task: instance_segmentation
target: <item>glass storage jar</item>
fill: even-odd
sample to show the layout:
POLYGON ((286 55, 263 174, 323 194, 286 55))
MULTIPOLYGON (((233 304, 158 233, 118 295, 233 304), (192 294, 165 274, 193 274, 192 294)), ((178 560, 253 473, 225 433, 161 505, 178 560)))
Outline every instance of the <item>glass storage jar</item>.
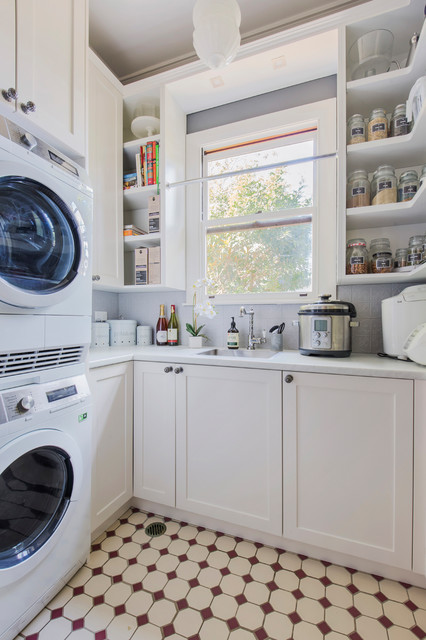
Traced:
POLYGON ((367 129, 367 133, 368 141, 372 141, 377 140, 384 139, 388 137, 388 120, 386 115, 386 111, 382 108, 377 108, 372 110, 369 120, 367 129))
POLYGON ((350 208, 370 205, 370 184, 366 170, 355 170, 348 176, 347 189, 347 208, 350 208))
POLYGON ((408 249, 406 248, 400 248, 396 250, 395 254, 394 265, 394 269, 398 269, 400 268, 407 267, 408 263, 408 249))
POLYGON ((393 267, 392 254, 390 246, 390 242, 388 238, 377 238, 370 241, 370 269, 372 273, 390 273, 393 267))
POLYGON ((390 135, 393 137, 404 135, 410 132, 410 127, 406 117, 406 104, 404 103, 396 106, 394 110, 391 118, 390 129, 390 135))
POLYGON ((348 122, 347 135, 348 145, 364 142, 366 141, 366 128, 364 118, 361 114, 355 114, 349 118, 348 122))
POLYGON ((394 168, 389 165, 380 165, 373 175, 373 179, 371 183, 371 197, 373 205, 396 203, 397 201, 397 180, 394 168))
POLYGON ((411 236, 409 240, 408 254, 407 259, 408 265, 413 266, 420 264, 423 258, 424 244, 424 236, 421 235, 411 236))
POLYGON ((419 188, 425 180, 426 178, 426 165, 424 165, 422 169, 419 181, 419 188))
POLYGON ((368 253, 365 239, 361 238, 354 238, 347 241, 346 260, 346 274, 364 274, 368 273, 368 253))
POLYGON ((411 200, 416 194, 418 190, 419 186, 419 181, 417 172, 414 170, 407 170, 401 174, 398 185, 398 202, 405 202, 411 200))

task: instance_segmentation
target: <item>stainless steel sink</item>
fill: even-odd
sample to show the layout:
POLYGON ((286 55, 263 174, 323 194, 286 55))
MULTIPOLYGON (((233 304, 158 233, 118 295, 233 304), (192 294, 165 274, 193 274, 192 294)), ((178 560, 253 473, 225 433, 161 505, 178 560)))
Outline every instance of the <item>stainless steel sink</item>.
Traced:
POLYGON ((277 351, 265 349, 254 350, 240 349, 212 349, 202 352, 198 352, 197 355, 204 356, 216 356, 220 357, 243 358, 254 358, 267 359, 272 357, 277 354, 277 351))

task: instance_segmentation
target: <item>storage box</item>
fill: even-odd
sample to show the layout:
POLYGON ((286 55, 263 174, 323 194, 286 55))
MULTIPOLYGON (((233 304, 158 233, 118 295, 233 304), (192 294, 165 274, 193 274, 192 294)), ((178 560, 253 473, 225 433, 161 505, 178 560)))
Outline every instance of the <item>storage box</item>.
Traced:
POLYGON ((149 233, 154 233, 160 231, 160 195, 150 196, 148 200, 148 217, 149 233))
POLYGON ((158 247, 153 247, 149 249, 148 284, 161 284, 161 249, 158 245, 158 247))
POLYGON ((133 251, 125 253, 125 283, 128 284, 146 285, 148 281, 148 248, 139 248, 133 251))

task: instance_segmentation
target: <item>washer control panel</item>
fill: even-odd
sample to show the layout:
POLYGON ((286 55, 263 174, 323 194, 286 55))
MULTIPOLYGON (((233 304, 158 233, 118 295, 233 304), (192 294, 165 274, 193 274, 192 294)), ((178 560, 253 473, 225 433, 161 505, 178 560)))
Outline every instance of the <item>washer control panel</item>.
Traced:
POLYGON ((311 318, 311 348, 316 349, 331 349, 331 316, 316 316, 311 318))

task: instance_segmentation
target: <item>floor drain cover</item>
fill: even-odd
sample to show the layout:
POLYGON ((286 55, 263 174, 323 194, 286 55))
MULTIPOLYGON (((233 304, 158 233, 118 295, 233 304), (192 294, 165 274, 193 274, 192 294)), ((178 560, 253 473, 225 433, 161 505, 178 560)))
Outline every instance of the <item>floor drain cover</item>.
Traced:
POLYGON ((164 523, 160 522, 153 522, 148 525, 145 529, 146 534, 152 537, 156 537, 161 535, 165 533, 166 531, 166 526, 164 523))

